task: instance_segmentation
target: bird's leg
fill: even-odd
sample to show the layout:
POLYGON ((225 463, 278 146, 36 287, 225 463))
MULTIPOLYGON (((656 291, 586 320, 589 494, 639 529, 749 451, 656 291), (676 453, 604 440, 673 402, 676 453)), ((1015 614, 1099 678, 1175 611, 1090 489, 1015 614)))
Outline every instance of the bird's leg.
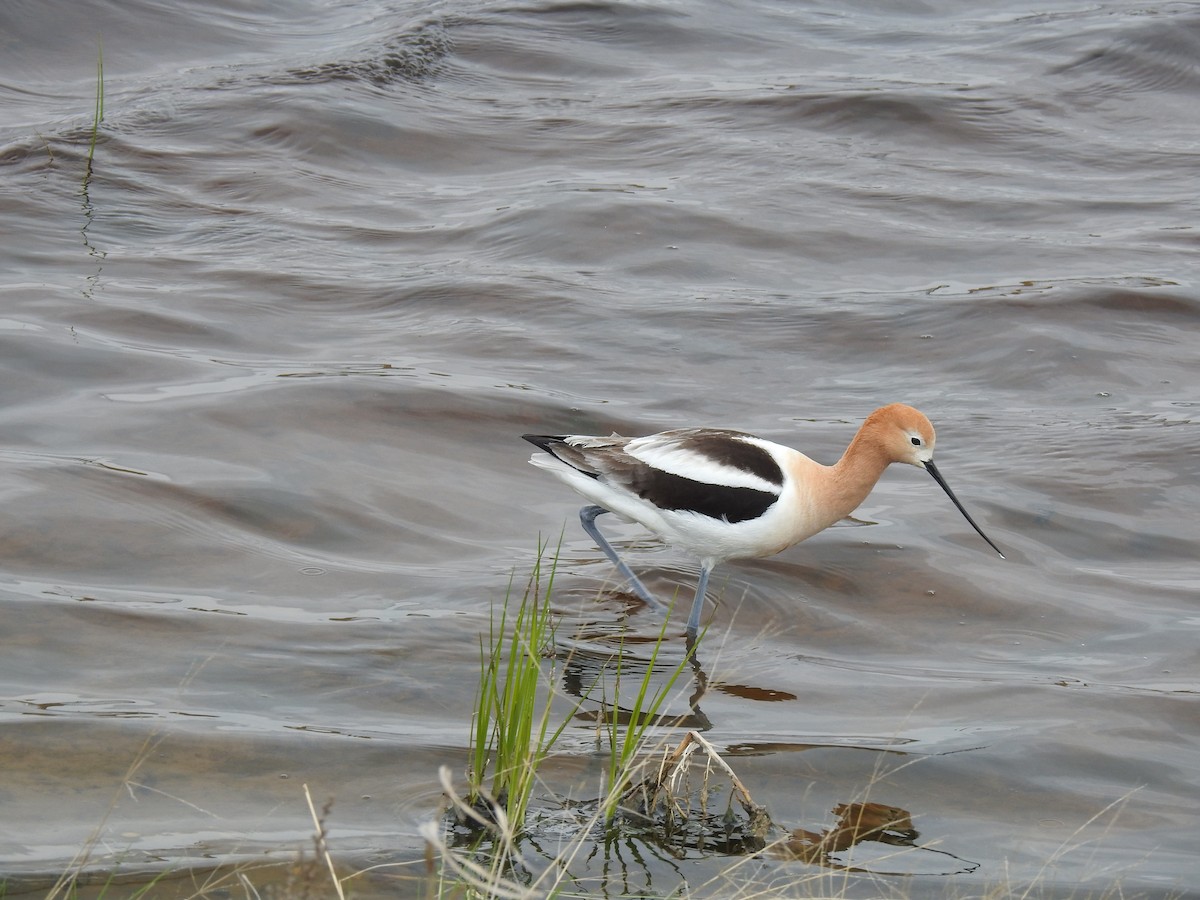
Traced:
POLYGON ((697 585, 697 590, 686 628, 686 632, 689 637, 694 639, 699 629, 700 620, 704 605, 707 584, 712 567, 711 565, 702 565, 697 585))
POLYGON ((652 595, 601 533, 595 523, 596 517, 610 511, 598 506, 594 505, 585 507, 580 510, 580 516, 582 527, 597 544, 604 553, 616 566, 621 575, 628 580, 635 593, 648 604, 657 609, 665 609, 664 605, 652 595))

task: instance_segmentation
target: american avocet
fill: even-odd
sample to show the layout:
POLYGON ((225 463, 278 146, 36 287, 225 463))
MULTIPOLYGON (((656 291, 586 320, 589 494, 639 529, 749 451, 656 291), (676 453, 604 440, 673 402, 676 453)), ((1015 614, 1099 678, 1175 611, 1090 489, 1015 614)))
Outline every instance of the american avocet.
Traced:
POLYGON ((643 600, 655 607, 661 606, 598 530, 594 520, 606 511, 639 523, 702 561, 697 590, 686 628, 690 636, 697 633, 709 575, 716 564, 728 559, 765 557, 775 554, 819 532, 851 513, 866 497, 891 462, 907 463, 927 470, 979 535, 1003 558, 1003 553, 984 533, 962 506, 932 461, 936 432, 926 416, 909 406, 896 403, 876 410, 864 421, 839 461, 833 466, 821 465, 799 451, 739 431, 705 428, 676 429, 643 437, 548 436, 527 434, 522 437, 546 452, 534 454, 529 462, 552 473, 594 504, 580 510, 581 524, 643 600))

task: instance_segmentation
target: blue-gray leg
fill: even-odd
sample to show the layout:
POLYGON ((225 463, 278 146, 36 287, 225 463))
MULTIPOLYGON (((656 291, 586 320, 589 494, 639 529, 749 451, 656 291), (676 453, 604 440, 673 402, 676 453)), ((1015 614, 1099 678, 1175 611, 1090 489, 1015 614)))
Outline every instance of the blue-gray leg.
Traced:
POLYGON ((595 523, 596 517, 610 511, 594 505, 585 507, 580 510, 580 516, 582 527, 597 544, 604 553, 616 566, 621 575, 627 580, 636 594, 648 604, 658 609, 665 609, 664 605, 652 595, 609 543, 601 533, 595 523))
POLYGON ((698 579, 697 590, 686 628, 687 634, 694 638, 698 632, 705 599, 708 580, 712 566, 703 565, 698 579))

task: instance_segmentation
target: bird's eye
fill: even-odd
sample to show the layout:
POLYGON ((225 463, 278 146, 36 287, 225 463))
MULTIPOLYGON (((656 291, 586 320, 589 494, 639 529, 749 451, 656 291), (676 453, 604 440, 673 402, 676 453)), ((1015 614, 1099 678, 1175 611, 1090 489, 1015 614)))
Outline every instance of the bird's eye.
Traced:
POLYGON ((911 441, 912 445, 918 447, 922 445, 922 441, 920 437, 912 436, 911 441))

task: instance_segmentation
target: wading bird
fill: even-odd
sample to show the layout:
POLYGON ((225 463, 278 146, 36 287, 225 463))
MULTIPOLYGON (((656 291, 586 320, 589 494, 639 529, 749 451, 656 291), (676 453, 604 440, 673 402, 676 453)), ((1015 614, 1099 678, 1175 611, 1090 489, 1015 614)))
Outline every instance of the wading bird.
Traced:
POLYGON ((936 432, 927 417, 912 407, 896 403, 876 410, 864 421, 839 461, 830 467, 818 463, 797 450, 738 431, 707 428, 677 429, 637 438, 619 437, 522 435, 545 453, 534 453, 529 462, 552 473, 592 503, 580 511, 582 526, 645 602, 662 607, 598 530, 595 519, 606 511, 642 525, 672 545, 699 558, 702 566, 686 632, 693 637, 697 633, 710 571, 723 560, 772 556, 841 520, 862 503, 890 463, 906 463, 927 470, 979 535, 1003 558, 1003 553, 984 533, 962 506, 932 461, 936 432))

